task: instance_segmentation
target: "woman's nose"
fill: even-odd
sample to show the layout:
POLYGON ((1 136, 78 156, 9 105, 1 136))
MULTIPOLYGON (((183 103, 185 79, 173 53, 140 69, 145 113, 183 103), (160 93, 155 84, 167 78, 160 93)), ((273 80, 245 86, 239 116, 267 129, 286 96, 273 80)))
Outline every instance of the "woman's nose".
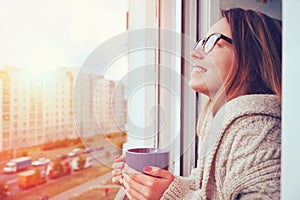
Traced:
POLYGON ((203 48, 196 48, 198 49, 194 49, 191 54, 192 58, 196 60, 197 59, 203 59, 204 57, 204 53, 202 49, 203 48))

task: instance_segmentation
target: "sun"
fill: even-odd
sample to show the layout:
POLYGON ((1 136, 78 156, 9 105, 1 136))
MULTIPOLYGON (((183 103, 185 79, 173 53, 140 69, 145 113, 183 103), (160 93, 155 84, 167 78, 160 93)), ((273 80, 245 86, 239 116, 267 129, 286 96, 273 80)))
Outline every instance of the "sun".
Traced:
POLYGON ((47 75, 49 73, 55 70, 55 68, 51 67, 30 67, 26 68, 26 76, 31 79, 36 79, 36 80, 45 78, 47 75))

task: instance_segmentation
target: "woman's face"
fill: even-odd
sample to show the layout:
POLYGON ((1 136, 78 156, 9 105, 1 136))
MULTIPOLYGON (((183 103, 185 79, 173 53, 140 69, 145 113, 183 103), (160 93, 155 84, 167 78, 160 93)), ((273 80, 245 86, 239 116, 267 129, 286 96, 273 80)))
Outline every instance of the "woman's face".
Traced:
MULTIPOLYGON (((192 56, 194 60, 193 69, 191 74, 191 78, 189 84, 192 89, 200 93, 202 93, 212 98, 220 88, 227 77, 229 73, 235 65, 234 51, 232 46, 233 45, 223 39, 219 39, 218 41, 210 52, 206 53, 203 52, 203 47, 197 48, 192 52, 192 56)), ((226 18, 222 18, 212 26, 207 35, 207 37, 214 33, 220 33, 224 35, 229 38, 232 38, 231 30, 226 18)))

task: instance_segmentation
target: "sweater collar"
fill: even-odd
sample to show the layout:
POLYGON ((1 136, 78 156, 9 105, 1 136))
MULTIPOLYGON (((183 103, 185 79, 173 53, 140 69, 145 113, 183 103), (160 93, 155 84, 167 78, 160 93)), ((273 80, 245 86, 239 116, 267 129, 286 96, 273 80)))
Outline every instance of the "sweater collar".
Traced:
POLYGON ((227 129, 228 125, 238 118, 247 115, 268 115, 277 118, 281 119, 281 105, 280 100, 277 96, 273 95, 258 95, 246 95, 238 97, 229 101, 222 107, 219 110, 213 118, 204 121, 208 121, 209 133, 207 134, 200 135, 200 146, 199 150, 201 156, 204 157, 215 151, 213 149, 215 148, 223 133, 227 129))
POLYGON ((277 118, 281 119, 281 105, 280 98, 275 95, 256 94, 252 95, 244 95, 233 99, 228 102, 223 106, 220 109, 216 114, 214 118, 214 121, 223 122, 222 124, 226 126, 227 125, 237 118, 241 117, 241 116, 253 114, 264 115, 268 115, 277 118))

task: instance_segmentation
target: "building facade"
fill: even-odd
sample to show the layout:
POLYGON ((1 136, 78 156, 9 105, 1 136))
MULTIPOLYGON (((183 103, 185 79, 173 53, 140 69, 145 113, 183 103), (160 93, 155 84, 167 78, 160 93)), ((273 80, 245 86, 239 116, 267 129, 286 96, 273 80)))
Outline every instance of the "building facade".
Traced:
POLYGON ((88 133, 86 136, 103 133, 121 130, 125 123, 125 117, 124 91, 124 87, 118 91, 118 100, 112 105, 110 105, 113 90, 115 85, 113 81, 106 80, 100 76, 95 81, 88 78, 77 83, 83 91, 74 95, 74 89, 79 68, 66 68, 60 67, 46 74, 38 76, 32 76, 25 69, 15 68, 5 66, 0 71, 0 99, 1 103, 0 110, 2 117, 0 121, 0 151, 15 149, 38 145, 51 141, 75 138, 81 136, 80 133, 88 133), (95 97, 93 107, 85 107, 83 99, 95 92, 89 90, 90 86, 94 81, 98 82, 100 80, 105 83, 98 87, 95 97), (94 112, 99 117, 100 123, 105 125, 100 133, 97 128, 97 122, 91 117, 94 112), (116 113, 121 123, 118 127, 114 123, 113 113, 116 113), (80 125, 74 123, 76 114, 79 114, 80 121, 80 125), (74 102, 74 98, 81 97, 75 106, 74 102), (80 128, 86 131, 79 131, 80 128), (114 112, 114 108, 119 109, 114 112))

